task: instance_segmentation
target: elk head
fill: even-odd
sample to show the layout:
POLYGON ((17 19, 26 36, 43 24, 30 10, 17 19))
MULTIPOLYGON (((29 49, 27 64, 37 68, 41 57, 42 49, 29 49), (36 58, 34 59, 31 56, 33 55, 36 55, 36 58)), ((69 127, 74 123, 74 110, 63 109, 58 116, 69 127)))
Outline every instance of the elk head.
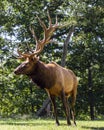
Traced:
POLYGON ((43 49, 45 44, 46 44, 50 43, 51 39, 51 37, 53 34, 53 33, 58 26, 57 20, 57 16, 56 18, 56 22, 55 25, 52 25, 52 22, 49 14, 48 12, 49 25, 48 29, 42 20, 41 22, 41 20, 37 15, 38 21, 39 19, 40 24, 42 27, 44 31, 44 38, 42 40, 38 40, 38 39, 35 34, 34 30, 31 26, 30 29, 30 30, 32 34, 34 39, 35 39, 36 43, 36 47, 34 51, 31 52, 33 53, 27 53, 29 54, 25 53, 21 53, 18 49, 18 53, 20 57, 17 58, 21 59, 25 59, 25 61, 17 67, 14 71, 14 73, 18 75, 20 74, 24 74, 28 75, 33 73, 33 72, 36 67, 35 68, 37 61, 38 63, 39 59, 37 55, 41 54, 40 53, 43 49))

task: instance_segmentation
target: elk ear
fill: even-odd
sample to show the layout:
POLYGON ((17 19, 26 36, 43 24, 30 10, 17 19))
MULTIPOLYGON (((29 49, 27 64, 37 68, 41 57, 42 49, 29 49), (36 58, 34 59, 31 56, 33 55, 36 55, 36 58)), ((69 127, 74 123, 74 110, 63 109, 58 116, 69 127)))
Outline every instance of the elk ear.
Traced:
POLYGON ((34 56, 33 59, 34 57, 34 61, 38 61, 40 57, 38 56, 34 56))
POLYGON ((39 59, 39 55, 38 58, 35 54, 35 56, 30 56, 30 58, 29 59, 34 62, 37 62, 39 59))

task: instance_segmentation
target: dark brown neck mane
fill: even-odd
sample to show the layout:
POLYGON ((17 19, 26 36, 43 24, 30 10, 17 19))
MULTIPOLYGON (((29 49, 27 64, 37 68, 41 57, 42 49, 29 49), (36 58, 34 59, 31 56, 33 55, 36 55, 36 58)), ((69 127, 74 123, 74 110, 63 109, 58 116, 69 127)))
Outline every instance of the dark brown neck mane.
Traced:
POLYGON ((44 62, 38 61, 35 66, 35 67, 34 71, 30 74, 28 75, 32 80, 33 82, 37 84, 37 86, 38 86, 43 89, 46 88, 51 88, 55 83, 55 75, 52 69, 53 68, 49 68, 48 65, 43 63, 44 62))

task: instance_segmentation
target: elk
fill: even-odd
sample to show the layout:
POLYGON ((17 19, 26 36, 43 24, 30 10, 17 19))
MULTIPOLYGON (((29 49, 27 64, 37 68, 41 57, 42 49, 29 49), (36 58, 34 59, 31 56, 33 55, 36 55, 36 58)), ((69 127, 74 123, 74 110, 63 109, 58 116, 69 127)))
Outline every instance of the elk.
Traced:
POLYGON ((37 17, 44 31, 44 37, 42 40, 38 40, 38 39, 35 34, 34 30, 31 26, 30 29, 30 30, 36 42, 36 49, 31 53, 23 53, 18 50, 19 57, 17 58, 22 59, 26 60, 20 64, 14 71, 15 74, 18 75, 23 74, 21 75, 26 75, 38 86, 42 89, 45 89, 48 94, 48 95, 50 98, 52 103, 54 115, 55 116, 56 124, 59 125, 59 122, 57 117, 57 113, 55 99, 56 97, 60 97, 62 101, 65 111, 67 122, 68 125, 71 125, 70 116, 70 109, 68 103, 68 98, 71 97, 71 110, 73 122, 76 126, 75 118, 74 105, 75 105, 77 90, 78 81, 76 76, 72 70, 61 67, 61 66, 54 62, 51 62, 47 64, 39 60, 38 56, 43 49, 46 44, 50 43, 51 39, 52 36, 54 32, 59 25, 58 24, 57 19, 56 17, 56 22, 53 26, 52 23, 52 21, 50 16, 48 12, 49 26, 50 27, 46 27, 46 26, 42 20, 38 17, 37 17))

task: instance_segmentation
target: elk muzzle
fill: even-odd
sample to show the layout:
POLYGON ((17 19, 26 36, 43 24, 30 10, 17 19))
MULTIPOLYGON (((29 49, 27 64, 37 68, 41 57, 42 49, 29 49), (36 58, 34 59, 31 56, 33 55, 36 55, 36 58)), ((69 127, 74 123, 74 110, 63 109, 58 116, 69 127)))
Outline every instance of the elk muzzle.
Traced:
POLYGON ((14 71, 14 74, 19 75, 20 73, 16 68, 14 71))

